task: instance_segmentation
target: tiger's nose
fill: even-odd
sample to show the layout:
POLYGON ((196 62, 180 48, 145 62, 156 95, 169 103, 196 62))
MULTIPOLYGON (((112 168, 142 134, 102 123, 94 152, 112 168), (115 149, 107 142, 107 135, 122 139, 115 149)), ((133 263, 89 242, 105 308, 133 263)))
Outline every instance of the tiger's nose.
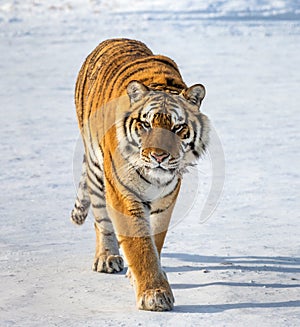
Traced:
POLYGON ((158 163, 162 163, 165 159, 169 157, 170 154, 166 152, 162 151, 160 151, 160 152, 156 150, 157 151, 151 151, 151 157, 153 157, 158 163))

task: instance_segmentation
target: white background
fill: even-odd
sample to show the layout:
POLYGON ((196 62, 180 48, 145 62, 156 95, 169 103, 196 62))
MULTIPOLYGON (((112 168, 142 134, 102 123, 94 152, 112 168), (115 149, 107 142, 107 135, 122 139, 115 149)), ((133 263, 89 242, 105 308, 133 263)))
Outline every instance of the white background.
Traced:
MULTIPOLYGON (((89 1, 10 1, 0 0, 0 119, 0 223, 0 326, 288 326, 300 326, 300 273, 299 166, 300 6, 299 1, 233 1, 123 1, 119 0, 89 1), (73 154, 79 136, 73 99, 76 76, 85 57, 99 42, 112 37, 130 37, 143 41, 156 53, 167 55, 177 62, 187 84, 202 83, 206 86, 207 96, 201 109, 209 116, 222 143, 226 162, 225 184, 219 205, 210 218, 204 222, 200 219, 211 176, 209 157, 204 158, 198 165, 199 179, 196 200, 183 218, 176 221, 169 232, 162 259, 176 298, 175 310, 166 314, 136 311, 133 290, 123 273, 115 275, 97 274, 91 271, 95 241, 92 216, 80 229, 71 224, 69 218, 76 192, 73 180, 73 154)), ((194 196, 194 187, 189 187, 181 194, 185 200, 194 196)))

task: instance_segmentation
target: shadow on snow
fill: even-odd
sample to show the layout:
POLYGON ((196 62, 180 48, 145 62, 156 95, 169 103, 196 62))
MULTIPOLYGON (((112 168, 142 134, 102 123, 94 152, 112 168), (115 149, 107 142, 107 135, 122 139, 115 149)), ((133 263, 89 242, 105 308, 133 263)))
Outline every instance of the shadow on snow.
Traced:
POLYGON ((205 269, 209 271, 233 270, 262 272, 265 271, 269 272, 292 273, 300 273, 300 258, 292 257, 284 257, 280 256, 272 257, 246 256, 247 257, 239 256, 224 257, 214 256, 207 256, 195 255, 180 253, 165 253, 162 257, 169 258, 174 258, 184 262, 190 263, 189 265, 185 265, 173 267, 166 267, 166 272, 180 272, 195 271, 205 269))
MULTIPOLYGON (((274 272, 290 274, 300 273, 300 258, 277 256, 273 257, 257 256, 235 256, 227 257, 194 255, 182 253, 165 253, 162 257, 176 259, 185 264, 174 267, 165 267, 166 272, 174 272, 203 271, 203 269, 210 271, 219 271, 223 270, 232 271, 236 270, 240 272, 274 272)), ((267 308, 300 307, 300 300, 298 301, 274 302, 258 303, 248 302, 242 303, 190 305, 180 305, 175 307, 175 312, 192 313, 216 313, 234 309, 257 308, 267 308)), ((257 283, 252 281, 248 283, 242 282, 235 282, 218 281, 214 282, 197 284, 192 283, 186 284, 172 284, 172 289, 185 289, 200 288, 212 286, 247 287, 283 289, 300 288, 300 283, 283 284, 281 283, 257 283)), ((299 278, 291 278, 291 281, 297 281, 299 278)))
POLYGON ((296 307, 300 307, 300 301, 287 301, 285 302, 280 302, 258 303, 251 303, 253 302, 245 303, 220 304, 204 305, 183 305, 175 306, 174 312, 191 313, 216 313, 234 309, 269 308, 276 308, 291 307, 289 308, 296 307))

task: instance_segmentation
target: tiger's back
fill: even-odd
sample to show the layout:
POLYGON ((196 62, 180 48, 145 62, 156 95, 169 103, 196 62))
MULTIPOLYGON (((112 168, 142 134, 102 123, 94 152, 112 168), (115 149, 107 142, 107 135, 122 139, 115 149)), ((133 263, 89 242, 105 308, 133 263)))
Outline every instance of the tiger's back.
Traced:
POLYGON ((82 66, 78 76, 75 91, 75 101, 79 126, 82 130, 84 123, 89 119, 90 115, 109 102, 122 96, 126 93, 126 88, 130 81, 136 80, 154 89, 163 90, 169 92, 180 93, 186 86, 182 79, 180 72, 175 62, 169 58, 161 55, 153 55, 152 51, 144 44, 140 41, 125 39, 111 39, 100 43, 91 53, 87 58, 82 66))

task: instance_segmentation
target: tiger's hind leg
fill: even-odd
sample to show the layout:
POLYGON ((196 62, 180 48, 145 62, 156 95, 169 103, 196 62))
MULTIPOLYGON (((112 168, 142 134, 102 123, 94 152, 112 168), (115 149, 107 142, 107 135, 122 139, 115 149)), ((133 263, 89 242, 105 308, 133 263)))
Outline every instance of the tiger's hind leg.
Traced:
POLYGON ((91 160, 91 157, 89 157, 87 168, 87 177, 89 197, 91 201, 93 214, 95 219, 96 245, 95 256, 93 266, 93 270, 98 272, 113 273, 121 271, 124 266, 123 260, 119 253, 119 246, 112 223, 107 213, 106 207, 104 183, 103 180, 103 173, 100 167, 91 160))
POLYGON ((71 221, 78 225, 82 225, 84 222, 88 214, 91 202, 90 203, 90 199, 87 187, 87 177, 86 160, 84 155, 82 167, 82 172, 79 184, 76 201, 75 202, 74 208, 71 213, 71 221))

